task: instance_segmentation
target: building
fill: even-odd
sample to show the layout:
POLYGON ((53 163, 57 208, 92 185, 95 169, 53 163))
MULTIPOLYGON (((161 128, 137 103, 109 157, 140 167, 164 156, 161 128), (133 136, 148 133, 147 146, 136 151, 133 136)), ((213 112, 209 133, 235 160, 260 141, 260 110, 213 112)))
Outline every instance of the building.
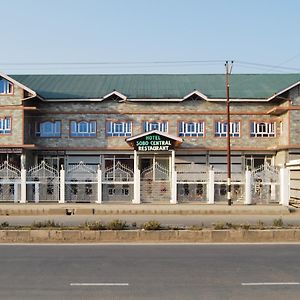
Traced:
MULTIPOLYGON (((130 201, 137 202, 170 201, 174 203, 184 201, 208 202, 209 191, 214 194, 212 202, 226 200, 226 144, 227 128, 225 82, 224 75, 183 74, 179 75, 7 75, 0 72, 0 152, 1 174, 0 199, 19 201, 20 196, 26 189, 26 201, 43 200, 59 200, 63 193, 66 201, 97 201, 101 190, 101 201, 130 201), (21 188, 21 169, 27 169, 25 190, 21 188), (59 171, 63 169, 65 191, 60 184, 59 171), (211 177, 213 172, 213 186, 209 185, 211 177), (17 175, 6 175, 9 170, 17 175), (101 189, 99 184, 99 173, 101 178, 101 189)), ((231 121, 230 125, 232 158, 233 201, 242 201, 245 191, 245 171, 249 169, 254 177, 263 172, 274 178, 268 181, 266 191, 268 198, 277 201, 279 178, 277 167, 300 158, 300 74, 231 74, 231 121)), ((264 179, 258 178, 251 194, 259 193, 258 198, 263 199, 259 186, 264 179)))

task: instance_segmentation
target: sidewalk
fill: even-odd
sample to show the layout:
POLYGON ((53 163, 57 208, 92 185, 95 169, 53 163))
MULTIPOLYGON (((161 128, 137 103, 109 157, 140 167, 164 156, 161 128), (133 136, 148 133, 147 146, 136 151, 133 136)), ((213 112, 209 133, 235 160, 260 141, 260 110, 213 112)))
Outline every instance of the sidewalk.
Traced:
MULTIPOLYGON (((231 206, 224 204, 215 204, 211 205, 207 204, 163 204, 124 204, 119 203, 113 204, 100 204, 90 203, 86 204, 82 203, 72 204, 57 204, 59 203, 51 204, 45 203, 33 204, 29 203, 25 204, 8 204, 2 203, 0 206, 0 215, 5 216, 19 216, 42 215, 287 215, 291 213, 292 207, 284 207, 278 204, 258 205, 252 205, 234 204, 231 206)), ((298 212, 294 207, 293 211, 298 212)))

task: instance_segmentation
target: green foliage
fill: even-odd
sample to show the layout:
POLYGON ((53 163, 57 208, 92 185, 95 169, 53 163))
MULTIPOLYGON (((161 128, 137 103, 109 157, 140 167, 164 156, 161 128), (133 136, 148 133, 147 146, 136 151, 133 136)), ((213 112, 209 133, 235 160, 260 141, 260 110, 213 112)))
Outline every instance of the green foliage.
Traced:
POLYGON ((142 228, 145 230, 160 230, 161 228, 161 224, 157 221, 153 220, 152 220, 145 222, 142 226, 142 228))
POLYGON ((85 223, 85 227, 89 229, 90 230, 106 230, 107 228, 105 224, 104 224, 100 221, 96 221, 94 222, 89 222, 91 223, 87 222, 85 223))
POLYGON ((265 229, 265 226, 264 221, 263 223, 260 219, 257 223, 257 225, 256 225, 258 229, 265 229))
POLYGON ((53 220, 49 220, 45 221, 33 222, 30 226, 31 229, 48 228, 57 228, 62 226, 58 223, 54 223, 56 222, 53 220))
POLYGON ((277 218, 279 219, 274 219, 273 222, 273 226, 278 227, 283 227, 284 224, 282 218, 277 218))
POLYGON ((203 226, 199 225, 191 225, 193 226, 189 227, 189 230, 193 230, 198 231, 203 229, 203 226))
POLYGON ((213 229, 218 230, 226 229, 226 227, 224 223, 218 222, 219 223, 214 223, 212 224, 213 228, 213 229))
POLYGON ((251 226, 250 224, 241 224, 240 227, 245 230, 249 230, 251 226))
POLYGON ((0 226, 1 230, 3 228, 6 228, 10 226, 8 222, 6 221, 5 221, 1 223, 0 226))
POLYGON ((107 224, 107 229, 112 230, 123 230, 127 228, 128 227, 126 221, 118 220, 120 219, 116 219, 112 221, 107 224))

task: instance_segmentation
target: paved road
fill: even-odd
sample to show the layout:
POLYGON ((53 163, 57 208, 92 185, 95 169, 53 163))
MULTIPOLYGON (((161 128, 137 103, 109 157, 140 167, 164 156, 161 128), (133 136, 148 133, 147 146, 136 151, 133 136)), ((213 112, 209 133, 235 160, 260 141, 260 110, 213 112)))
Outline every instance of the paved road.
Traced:
POLYGON ((67 216, 63 215, 53 216, 0 216, 0 223, 5 222, 5 221, 12 225, 29 225, 36 221, 36 222, 41 221, 53 220, 57 223, 67 226, 73 226, 83 224, 86 222, 101 221, 105 223, 117 219, 125 220, 129 224, 135 222, 139 225, 149 220, 153 219, 167 225, 185 225, 183 226, 202 225, 209 226, 214 223, 222 222, 223 223, 230 222, 234 224, 255 224, 259 221, 263 222, 267 225, 272 225, 274 220, 275 219, 282 218, 285 225, 289 225, 300 226, 300 214, 290 214, 281 216, 279 215, 225 215, 108 215, 99 216, 91 215, 75 215, 67 216))
POLYGON ((122 299, 127 300, 148 299, 185 300, 252 299, 281 299, 298 300, 300 293, 300 244, 290 245, 277 245, 0 245, 0 299, 100 299, 122 299))

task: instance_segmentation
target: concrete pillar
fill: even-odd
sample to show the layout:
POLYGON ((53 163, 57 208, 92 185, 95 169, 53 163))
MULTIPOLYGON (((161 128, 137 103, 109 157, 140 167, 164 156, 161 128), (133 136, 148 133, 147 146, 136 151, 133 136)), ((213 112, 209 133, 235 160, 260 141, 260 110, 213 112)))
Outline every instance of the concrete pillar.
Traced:
POLYGON ((171 155, 171 190, 171 198, 170 203, 173 204, 177 204, 177 173, 175 169, 175 150, 172 150, 171 155))
POLYGON ((100 168, 100 167, 99 165, 97 172, 97 198, 96 203, 97 203, 101 204, 102 202, 102 172, 100 168))
POLYGON ((59 203, 61 204, 65 203, 65 170, 63 169, 63 165, 61 166, 60 175, 60 192, 59 203))
POLYGON ((171 198, 170 203, 173 204, 177 204, 177 172, 174 170, 172 173, 171 181, 172 179, 171 186, 171 198))
POLYGON ((208 204, 214 204, 214 172, 213 168, 210 168, 208 174, 207 192, 208 196, 208 204))
POLYGON ((279 203, 284 206, 288 206, 289 204, 290 193, 289 188, 289 179, 290 181, 289 175, 289 171, 286 167, 280 169, 280 201, 279 203))
POLYGON ((21 169, 25 169, 26 167, 26 154, 24 153, 22 153, 20 157, 20 163, 21 169))
POLYGON ((35 182, 34 184, 35 188, 35 192, 34 197, 35 203, 39 203, 40 194, 39 187, 40 182, 39 184, 39 182, 35 182))
POLYGON ((19 186, 19 183, 15 183, 13 184, 14 186, 14 203, 18 203, 19 197, 19 188, 18 190, 19 186))
POLYGON ((251 190, 252 180, 252 172, 247 169, 245 172, 245 197, 244 204, 247 205, 251 205, 252 203, 252 194, 251 190))
POLYGON ((21 172, 21 194, 20 203, 26 203, 26 169, 23 169, 22 167, 21 172))
POLYGON ((139 204, 141 203, 140 194, 140 171, 138 167, 138 157, 137 152, 138 151, 134 150, 134 196, 132 202, 134 204, 139 204))

